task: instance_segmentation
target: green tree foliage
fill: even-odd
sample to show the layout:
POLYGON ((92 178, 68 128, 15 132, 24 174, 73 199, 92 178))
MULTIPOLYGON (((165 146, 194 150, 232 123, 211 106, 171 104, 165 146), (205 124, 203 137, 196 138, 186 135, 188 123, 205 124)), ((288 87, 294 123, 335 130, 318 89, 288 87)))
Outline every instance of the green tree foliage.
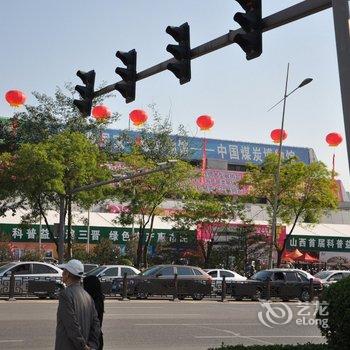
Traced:
POLYGON ((169 219, 170 221, 174 222, 176 228, 183 230, 195 229, 199 226, 201 226, 205 229, 210 231, 211 238, 207 240, 197 240, 202 253, 205 269, 209 266, 211 254, 214 246, 217 242, 221 233, 226 230, 230 222, 240 218, 244 218, 244 207, 238 200, 231 196, 224 195, 220 196, 213 194, 201 194, 197 193, 185 198, 182 209, 174 213, 169 219))
POLYGON ((0 262, 6 262, 12 260, 12 255, 11 250, 9 245, 10 241, 10 236, 7 234, 0 232, 0 262))
MULTIPOLYGON (((294 158, 290 158, 282 160, 280 171, 280 189, 277 195, 277 217, 283 224, 292 224, 292 227, 284 243, 283 247, 279 247, 276 241, 274 242, 278 253, 278 264, 280 264, 281 257, 288 238, 292 233, 297 222, 302 222, 317 223, 323 214, 330 210, 337 208, 338 200, 334 188, 334 181, 332 178, 331 173, 322 162, 313 162, 310 164, 306 164, 294 158)), ((271 220, 273 215, 273 206, 275 195, 275 183, 278 160, 278 156, 274 153, 265 158, 262 166, 250 165, 244 177, 240 183, 240 187, 249 186, 250 191, 248 195, 243 198, 250 203, 260 199, 266 200, 266 206, 267 212, 271 220)))
POLYGON ((0 191, 0 199, 8 200, 9 195, 13 198, 19 198, 23 206, 31 209, 29 214, 22 219, 30 223, 40 215, 44 218, 47 227, 50 231, 51 238, 55 238, 49 227, 45 212, 50 209, 57 209, 60 197, 64 196, 66 209, 69 199, 83 207, 87 207, 104 197, 104 193, 109 189, 105 187, 99 187, 93 190, 71 194, 72 190, 78 187, 110 178, 110 172, 104 165, 104 159, 98 148, 81 133, 65 131, 37 144, 22 144, 14 155, 7 153, 0 155, 0 183, 8 191, 0 191))
POLYGON ((21 254, 20 260, 23 261, 41 261, 41 257, 42 258, 39 251, 37 250, 26 250, 22 256, 21 254))
POLYGON ((99 244, 96 245, 93 252, 93 258, 94 262, 100 265, 110 264, 114 264, 116 263, 119 252, 115 245, 108 239, 102 239, 99 244))

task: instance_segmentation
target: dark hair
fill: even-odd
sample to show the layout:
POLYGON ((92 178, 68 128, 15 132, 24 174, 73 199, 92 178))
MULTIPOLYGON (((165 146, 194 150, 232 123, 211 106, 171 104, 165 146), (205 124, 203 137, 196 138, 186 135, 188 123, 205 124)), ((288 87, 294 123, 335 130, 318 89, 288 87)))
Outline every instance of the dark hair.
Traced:
POLYGON ((103 294, 102 293, 101 283, 98 277, 94 276, 88 276, 83 279, 83 286, 84 288, 90 295, 94 300, 100 298, 104 298, 103 294))

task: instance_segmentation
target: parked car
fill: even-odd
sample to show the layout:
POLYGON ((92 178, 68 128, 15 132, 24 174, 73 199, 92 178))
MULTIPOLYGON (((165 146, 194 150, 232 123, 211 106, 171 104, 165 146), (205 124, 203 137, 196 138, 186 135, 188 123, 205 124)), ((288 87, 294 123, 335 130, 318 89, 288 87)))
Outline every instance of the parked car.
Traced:
POLYGON ((114 279, 118 278, 122 278, 125 272, 129 275, 136 275, 140 273, 141 272, 137 269, 131 266, 121 265, 102 265, 86 273, 86 277, 92 275, 97 277, 102 281, 108 281, 112 282, 114 279))
MULTIPOLYGON (((188 296, 195 300, 201 300, 206 295, 210 295, 212 279, 205 271, 198 267, 179 265, 156 265, 144 271, 140 274, 135 276, 128 276, 127 281, 127 286, 128 294, 135 296, 138 298, 146 298, 153 295, 173 295, 175 286, 175 273, 177 275, 178 298, 181 300, 188 296)), ((122 287, 122 281, 119 281, 119 291, 122 287)))
POLYGON ((321 271, 316 274, 315 273, 315 277, 321 280, 322 284, 326 287, 343 279, 343 278, 350 277, 350 271, 348 270, 327 270, 325 271, 321 271))
POLYGON ((225 276, 225 280, 227 284, 238 281, 243 281, 247 280, 247 277, 242 276, 236 272, 230 270, 224 269, 205 269, 204 271, 208 273, 212 278, 213 283, 212 284, 212 288, 214 293, 221 293, 222 281, 224 276, 225 276))
POLYGON ((83 263, 84 269, 84 275, 91 271, 95 269, 100 265, 97 264, 85 263, 84 265, 83 263))
POLYGON ((0 295, 8 295, 9 291, 10 276, 14 273, 16 282, 15 287, 15 295, 24 295, 33 294, 43 298, 47 297, 54 298, 58 293, 61 288, 63 288, 62 279, 62 270, 56 266, 43 262, 36 262, 11 262, 0 267, 0 295))
MULTIPOLYGON (((268 270, 262 270, 253 275, 248 281, 236 282, 232 284, 232 290, 231 292, 232 296, 239 300, 245 298, 249 298, 253 300, 257 300, 261 298, 265 298, 267 294, 268 282, 270 282, 270 296, 280 298, 284 301, 296 298, 304 302, 310 300, 310 282, 306 276, 298 270, 292 269, 272 269, 268 270)), ((318 280, 313 280, 313 286, 316 296, 322 289, 322 283, 318 280)))

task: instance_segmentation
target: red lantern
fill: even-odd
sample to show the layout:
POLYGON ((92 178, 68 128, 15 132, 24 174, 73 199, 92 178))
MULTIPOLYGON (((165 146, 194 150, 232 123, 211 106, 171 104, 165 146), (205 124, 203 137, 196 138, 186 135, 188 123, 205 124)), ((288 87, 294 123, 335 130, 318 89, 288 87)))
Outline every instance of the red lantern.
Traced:
POLYGON ((209 130, 213 127, 214 123, 214 121, 211 116, 205 115, 201 115, 203 116, 198 117, 196 121, 197 124, 200 129, 200 130, 204 131, 209 130))
POLYGON ((140 126, 146 122, 148 118, 148 117, 145 111, 138 109, 137 109, 130 112, 129 117, 135 126, 140 126))
POLYGON ((274 143, 279 143, 282 137, 282 141, 286 139, 287 137, 287 132, 284 130, 283 129, 281 133, 281 129, 275 129, 271 132, 270 136, 274 143))
POLYGON ((339 145, 342 141, 343 140, 342 136, 338 133, 329 133, 326 137, 326 141, 329 145, 331 147, 335 147, 339 145))
POLYGON ((96 105, 98 106, 94 106, 92 110, 92 116, 98 121, 102 121, 109 118, 111 116, 111 112, 109 108, 103 105, 96 105))
POLYGON ((18 90, 11 90, 7 92, 5 96, 6 101, 13 107, 18 107, 24 104, 26 100, 26 95, 22 92, 18 90))

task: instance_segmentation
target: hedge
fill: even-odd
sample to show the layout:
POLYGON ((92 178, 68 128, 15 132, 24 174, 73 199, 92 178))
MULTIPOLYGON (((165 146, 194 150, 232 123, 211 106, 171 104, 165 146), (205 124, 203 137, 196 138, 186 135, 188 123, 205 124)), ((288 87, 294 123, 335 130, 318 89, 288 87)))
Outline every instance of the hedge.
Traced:
POLYGON ((221 347, 217 348, 211 348, 208 350, 331 350, 332 348, 325 344, 316 344, 306 343, 308 344, 286 345, 254 345, 250 346, 238 345, 226 345, 222 344, 221 347))

